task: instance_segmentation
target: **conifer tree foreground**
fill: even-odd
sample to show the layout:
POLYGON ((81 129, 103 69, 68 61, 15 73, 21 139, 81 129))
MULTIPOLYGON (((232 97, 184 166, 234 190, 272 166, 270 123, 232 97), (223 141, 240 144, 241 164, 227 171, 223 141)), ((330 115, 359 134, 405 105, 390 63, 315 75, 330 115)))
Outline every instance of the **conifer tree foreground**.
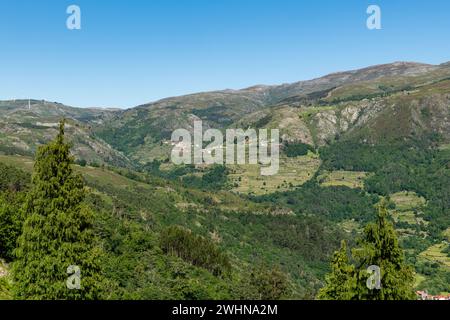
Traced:
POLYGON ((358 246, 351 251, 350 258, 344 241, 340 250, 335 253, 332 263, 332 271, 326 278, 326 284, 319 292, 318 299, 335 300, 407 300, 416 298, 413 288, 414 282, 413 269, 405 263, 403 251, 399 245, 394 226, 387 218, 388 214, 384 201, 379 207, 376 221, 367 225, 364 230, 362 238, 358 241, 358 246), (378 266, 380 271, 380 288, 368 286, 368 280, 375 275, 367 271, 368 266, 378 266))
POLYGON ((64 120, 60 123, 58 135, 55 140, 39 148, 37 153, 31 190, 28 194, 23 208, 25 219, 22 234, 19 238, 16 252, 16 260, 13 265, 14 293, 17 299, 99 299, 103 281, 101 276, 100 263, 101 250, 95 245, 95 238, 92 227, 93 221, 93 212, 83 204, 85 193, 84 183, 80 175, 74 173, 72 167, 73 159, 70 153, 70 146, 64 140, 64 120), (70 277, 78 275, 70 273, 80 271, 79 283, 74 279, 71 283, 70 277), (67 285, 68 279, 71 284, 67 285))
POLYGON ((357 284, 355 274, 355 267, 349 263, 349 259, 347 249, 347 245, 345 241, 342 241, 340 250, 336 251, 333 256, 331 263, 331 273, 327 275, 325 280, 326 284, 319 292, 318 299, 331 300, 351 300, 355 295, 357 284))

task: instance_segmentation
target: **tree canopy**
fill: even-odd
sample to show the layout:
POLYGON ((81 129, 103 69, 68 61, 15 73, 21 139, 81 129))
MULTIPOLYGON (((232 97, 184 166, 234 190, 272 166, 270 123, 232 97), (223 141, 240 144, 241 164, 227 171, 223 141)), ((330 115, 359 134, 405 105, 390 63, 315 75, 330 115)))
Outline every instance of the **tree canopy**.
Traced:
POLYGON ((55 140, 39 148, 37 153, 32 181, 32 186, 26 197, 23 209, 23 213, 25 218, 22 233, 18 240, 18 246, 15 251, 16 259, 13 264, 14 290, 16 297, 20 299, 98 299, 101 295, 102 278, 100 262, 101 252, 96 243, 96 238, 92 227, 94 219, 94 214, 83 202, 86 192, 82 177, 74 172, 72 166, 74 160, 70 153, 70 145, 65 142, 64 135, 65 120, 60 123, 58 135, 55 140), (80 286, 70 290, 67 282, 73 271, 80 270, 80 286))
POLYGON ((364 230, 363 235, 349 255, 346 243, 343 242, 339 251, 335 252, 331 265, 331 273, 327 275, 325 285, 318 294, 318 299, 333 300, 403 300, 414 299, 414 276, 413 269, 405 263, 403 251, 399 245, 396 233, 393 225, 388 219, 388 212, 384 201, 379 205, 376 221, 368 224, 364 230), (367 284, 376 276, 367 270, 374 265, 380 272, 379 276, 380 286, 376 287, 367 284))

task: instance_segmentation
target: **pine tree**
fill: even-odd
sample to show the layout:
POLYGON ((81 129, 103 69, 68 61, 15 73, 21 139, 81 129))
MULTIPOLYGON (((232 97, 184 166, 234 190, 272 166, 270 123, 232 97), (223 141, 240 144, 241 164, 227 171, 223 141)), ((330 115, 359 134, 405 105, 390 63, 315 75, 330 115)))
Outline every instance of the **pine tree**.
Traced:
POLYGON ((332 263, 332 271, 326 278, 326 285, 319 291, 318 299, 345 300, 406 300, 415 298, 413 287, 414 277, 413 269, 405 263, 403 251, 399 245, 394 226, 387 218, 388 214, 384 200, 379 206, 376 222, 367 224, 364 230, 362 238, 358 242, 358 247, 352 249, 351 259, 349 261, 345 242, 340 250, 335 253, 332 263), (370 288, 367 284, 369 278, 375 276, 367 271, 369 266, 379 267, 380 273, 380 288, 370 288))
POLYGON ((379 205, 377 218, 375 222, 369 224, 365 227, 364 234, 359 243, 359 247, 354 249, 352 253, 356 260, 358 265, 358 283, 357 298, 371 300, 400 300, 415 299, 414 287, 414 273, 412 268, 405 263, 404 255, 403 251, 399 245, 397 236, 393 225, 388 219, 388 213, 385 200, 379 205), (380 289, 370 289, 367 285, 367 280, 370 276, 366 269, 370 266, 379 266, 381 275, 381 285, 380 289))
POLYGON ((16 260, 13 264, 14 290, 17 299, 100 299, 103 280, 100 265, 101 251, 96 245, 96 240, 93 230, 93 212, 83 202, 86 193, 83 181, 80 175, 74 173, 72 167, 73 159, 70 153, 70 146, 64 141, 64 129, 65 121, 61 120, 59 132, 55 140, 39 148, 36 159, 32 181, 32 189, 28 194, 23 208, 25 220, 21 236, 19 237, 17 250, 15 250, 16 260), (81 281, 79 289, 75 280, 75 288, 69 289, 67 282, 70 276, 76 276, 67 273, 70 266, 76 266, 74 270, 79 268, 81 281))
POLYGON ((353 265, 349 263, 348 251, 346 242, 342 240, 340 250, 335 252, 331 263, 331 273, 326 276, 326 284, 319 292, 318 299, 325 300, 349 300, 353 298, 357 287, 356 282, 355 269, 353 265))

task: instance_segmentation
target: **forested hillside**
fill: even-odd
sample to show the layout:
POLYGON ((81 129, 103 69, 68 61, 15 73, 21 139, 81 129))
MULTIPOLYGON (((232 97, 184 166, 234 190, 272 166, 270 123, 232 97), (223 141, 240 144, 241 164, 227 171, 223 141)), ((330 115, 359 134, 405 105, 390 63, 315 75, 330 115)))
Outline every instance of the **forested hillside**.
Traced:
POLYGON ((0 300, 20 297, 15 289, 14 264, 21 255, 17 248, 31 212, 29 198, 39 196, 36 185, 47 180, 35 178, 48 161, 39 158, 38 148, 55 142, 59 120, 66 117, 65 145, 73 156, 69 166, 83 178, 75 185, 85 193, 78 205, 88 212, 93 237, 89 247, 101 250, 102 298, 135 299, 312 299, 331 295, 317 295, 345 259, 346 246, 340 247, 343 239, 349 248, 358 248, 359 241, 371 242, 366 230, 374 220, 392 224, 391 237, 399 240, 397 252, 404 254, 400 270, 411 270, 414 280, 414 290, 426 290, 431 294, 450 293, 450 65, 428 65, 412 63, 394 63, 330 75, 318 79, 277 86, 258 86, 245 89, 202 93, 166 99, 126 110, 79 109, 45 101, 30 100, 0 101, 0 300), (203 120, 204 128, 280 128, 280 169, 277 175, 264 177, 259 174, 259 165, 174 165, 169 158, 171 147, 170 138, 172 131, 178 128, 192 130, 193 120, 203 120), (386 211, 381 220, 378 205, 384 202, 386 211))

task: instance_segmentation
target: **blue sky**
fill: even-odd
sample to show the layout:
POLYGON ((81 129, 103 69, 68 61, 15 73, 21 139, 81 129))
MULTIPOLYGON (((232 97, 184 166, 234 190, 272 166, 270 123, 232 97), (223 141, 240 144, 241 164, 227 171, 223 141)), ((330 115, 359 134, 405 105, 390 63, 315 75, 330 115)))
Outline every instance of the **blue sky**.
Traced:
POLYGON ((165 97, 226 88, 238 89, 258 84, 279 84, 309 79, 333 72, 396 61, 415 61, 436 64, 450 60, 450 0, 417 1, 411 0, 344 0, 289 1, 285 0, 126 0, 0 0, 0 99, 29 98, 44 99, 81 107, 131 107, 165 97), (382 30, 367 30, 366 25, 366 9, 371 4, 378 4, 382 11, 382 30), (81 9, 81 30, 67 30, 66 25, 66 7, 76 3, 81 9))

